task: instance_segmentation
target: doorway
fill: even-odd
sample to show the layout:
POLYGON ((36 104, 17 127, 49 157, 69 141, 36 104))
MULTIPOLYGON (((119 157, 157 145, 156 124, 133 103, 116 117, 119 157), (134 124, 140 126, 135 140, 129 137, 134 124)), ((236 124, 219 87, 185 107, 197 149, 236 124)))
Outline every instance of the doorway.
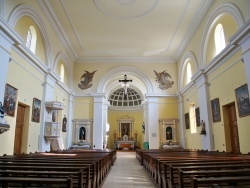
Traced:
POLYGON ((240 153, 239 137, 238 132, 238 128, 236 112, 235 103, 233 102, 223 107, 224 109, 225 121, 224 119, 225 125, 225 132, 227 148, 227 151, 229 151, 233 153, 240 153))
POLYGON ((14 148, 14 154, 21 154, 22 150, 23 131, 24 123, 25 111, 25 107, 24 105, 18 104, 17 112, 16 125, 15 133, 14 148))

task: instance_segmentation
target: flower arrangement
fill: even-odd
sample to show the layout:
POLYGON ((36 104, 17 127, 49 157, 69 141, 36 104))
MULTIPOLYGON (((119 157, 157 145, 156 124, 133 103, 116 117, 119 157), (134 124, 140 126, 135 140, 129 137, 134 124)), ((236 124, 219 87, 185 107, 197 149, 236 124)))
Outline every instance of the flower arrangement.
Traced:
POLYGON ((170 139, 168 142, 168 145, 172 145, 173 143, 172 139, 171 141, 170 139))

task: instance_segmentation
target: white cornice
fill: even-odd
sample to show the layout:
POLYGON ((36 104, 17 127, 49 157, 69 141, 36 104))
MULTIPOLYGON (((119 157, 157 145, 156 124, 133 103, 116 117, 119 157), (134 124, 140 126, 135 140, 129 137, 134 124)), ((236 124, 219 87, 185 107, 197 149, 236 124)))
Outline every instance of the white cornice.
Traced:
POLYGON ((73 61, 75 61, 77 57, 77 54, 74 52, 76 51, 73 47, 65 32, 52 8, 49 2, 50 1, 45 0, 43 1, 38 1, 38 3, 49 21, 52 26, 64 45, 65 49, 67 50, 71 57, 73 61))
POLYGON ((175 94, 168 94, 154 93, 146 93, 145 96, 145 98, 154 97, 170 97, 175 98, 178 96, 175 94))
POLYGON ((17 44, 21 44, 22 42, 21 36, 20 38, 19 36, 6 21, 0 16, 0 27, 3 31, 6 34, 4 35, 8 35, 10 39, 14 41, 17 44))
POLYGON ((200 25, 207 13, 207 12, 211 7, 215 1, 216 0, 210 0, 208 1, 204 1, 202 5, 196 10, 198 10, 193 18, 194 18, 191 22, 191 23, 184 36, 182 42, 180 42, 179 47, 178 46, 176 53, 175 58, 177 61, 189 43, 200 25))
POLYGON ((175 59, 171 57, 150 57, 146 56, 148 57, 81 57, 76 60, 76 63, 127 63, 125 64, 134 63, 176 63, 175 59))

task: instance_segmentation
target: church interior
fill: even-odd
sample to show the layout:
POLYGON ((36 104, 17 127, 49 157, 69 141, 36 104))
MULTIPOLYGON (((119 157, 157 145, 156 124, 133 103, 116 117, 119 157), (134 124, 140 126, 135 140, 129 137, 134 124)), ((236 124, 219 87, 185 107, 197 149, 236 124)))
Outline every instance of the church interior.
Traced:
POLYGON ((0 0, 0 105, 1 109, 0 136, 0 155, 25 154, 74 148, 79 149, 115 149, 122 150, 179 148, 248 154, 250 142, 248 138, 250 131, 250 103, 249 99, 250 83, 250 0, 179 0, 175 1, 159 0, 112 0, 108 2, 97 0, 45 0, 0 0))

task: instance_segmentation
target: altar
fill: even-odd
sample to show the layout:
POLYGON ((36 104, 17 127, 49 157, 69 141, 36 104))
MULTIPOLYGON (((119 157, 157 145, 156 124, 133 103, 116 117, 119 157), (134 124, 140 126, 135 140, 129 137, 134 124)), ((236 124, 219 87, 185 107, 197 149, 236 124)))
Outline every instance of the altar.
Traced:
POLYGON ((123 140, 118 140, 113 142, 115 142, 115 149, 116 147, 119 151, 119 149, 126 150, 126 149, 130 150, 130 149, 134 150, 136 145, 136 141, 135 140, 121 141, 123 140))

